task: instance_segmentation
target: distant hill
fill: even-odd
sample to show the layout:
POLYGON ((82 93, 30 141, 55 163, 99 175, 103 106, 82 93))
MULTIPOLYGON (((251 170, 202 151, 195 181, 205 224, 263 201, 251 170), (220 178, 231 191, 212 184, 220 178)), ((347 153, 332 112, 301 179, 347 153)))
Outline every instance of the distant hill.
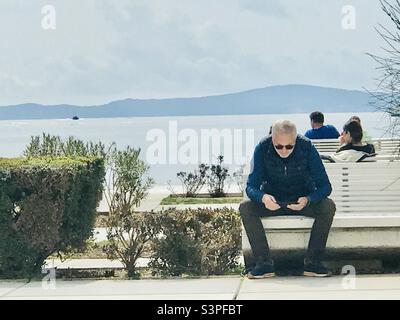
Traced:
POLYGON ((13 119, 56 119, 71 118, 75 116, 82 118, 135 117, 144 116, 177 116, 200 115, 226 115, 259 114, 307 113, 317 110, 324 112, 366 112, 375 110, 369 104, 371 97, 367 92, 303 85, 283 85, 281 86, 273 86, 236 93, 212 96, 191 98, 157 99, 129 99, 117 101, 102 105, 94 106, 54 105, 49 106, 32 103, 0 107, 0 119, 4 120, 13 119))

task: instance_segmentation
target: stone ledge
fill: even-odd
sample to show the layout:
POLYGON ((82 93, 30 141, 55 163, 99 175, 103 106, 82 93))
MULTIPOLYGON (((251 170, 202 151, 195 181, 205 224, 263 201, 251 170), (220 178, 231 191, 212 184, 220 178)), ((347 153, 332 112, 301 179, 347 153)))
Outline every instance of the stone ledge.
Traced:
MULTIPOLYGON (((400 214, 341 214, 334 217, 332 225, 332 229, 339 228, 362 228, 399 227, 400 229, 400 214)), ((311 229, 313 222, 312 218, 301 216, 280 216, 276 217, 261 218, 263 225, 266 230, 285 229, 311 229)))

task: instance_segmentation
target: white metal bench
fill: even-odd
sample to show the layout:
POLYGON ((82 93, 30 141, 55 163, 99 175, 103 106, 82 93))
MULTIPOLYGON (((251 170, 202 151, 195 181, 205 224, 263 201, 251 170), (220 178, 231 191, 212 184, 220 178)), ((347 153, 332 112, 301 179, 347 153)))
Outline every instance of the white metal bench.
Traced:
MULTIPOLYGON (((372 249, 377 250, 400 249, 400 161, 380 161, 369 163, 324 163, 333 188, 330 198, 334 200, 337 209, 328 240, 327 250, 356 250, 372 249)), ((308 242, 313 219, 296 215, 270 218, 262 218, 262 222, 267 234, 268 241, 272 251, 299 249, 307 249, 308 242)), ((253 262, 251 250, 245 230, 242 228, 242 245, 243 253, 247 266, 253 262)))
MULTIPOLYGON (((380 139, 372 139, 371 142, 375 147, 376 153, 380 156, 398 156, 400 148, 400 139, 398 138, 396 139, 382 138, 380 139)), ((319 153, 324 154, 330 154, 335 152, 339 147, 339 139, 316 139, 312 141, 319 153)))

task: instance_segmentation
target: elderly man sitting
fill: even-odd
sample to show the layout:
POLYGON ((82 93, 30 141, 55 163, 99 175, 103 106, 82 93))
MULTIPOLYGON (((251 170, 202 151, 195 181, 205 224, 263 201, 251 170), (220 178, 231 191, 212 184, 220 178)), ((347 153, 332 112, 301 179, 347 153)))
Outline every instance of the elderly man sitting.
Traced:
POLYGON ((247 275, 249 279, 264 278, 274 276, 274 264, 269 252, 269 248, 260 217, 271 217, 281 215, 300 215, 315 218, 304 263, 304 276, 330 276, 329 272, 322 263, 322 259, 331 226, 336 209, 334 202, 328 198, 332 190, 330 182, 316 148, 312 145, 311 141, 303 136, 298 135, 295 124, 288 120, 281 120, 274 123, 272 129, 272 135, 262 139, 255 149, 252 161, 252 169, 247 182, 246 193, 250 199, 241 203, 239 209, 241 216, 256 262, 255 267, 251 269, 247 275))

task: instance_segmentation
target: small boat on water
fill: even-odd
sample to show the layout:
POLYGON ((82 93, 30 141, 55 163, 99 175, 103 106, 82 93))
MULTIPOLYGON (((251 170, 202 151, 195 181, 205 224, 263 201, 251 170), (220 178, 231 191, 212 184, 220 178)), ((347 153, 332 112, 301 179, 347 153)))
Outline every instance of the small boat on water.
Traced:
POLYGON ((79 117, 77 116, 75 116, 71 119, 74 120, 79 120, 79 117))

